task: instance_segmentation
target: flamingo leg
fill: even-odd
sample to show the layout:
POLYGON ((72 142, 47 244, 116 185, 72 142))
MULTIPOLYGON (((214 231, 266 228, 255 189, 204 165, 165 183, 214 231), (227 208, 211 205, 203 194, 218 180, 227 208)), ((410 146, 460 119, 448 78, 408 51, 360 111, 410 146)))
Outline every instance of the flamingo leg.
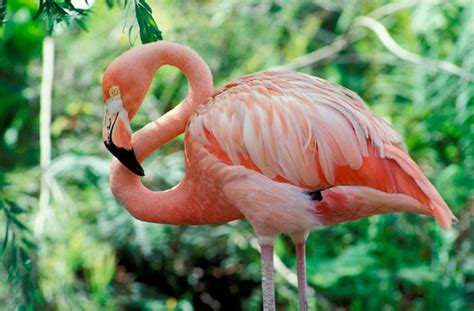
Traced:
POLYGON ((302 230, 302 231, 294 232, 290 234, 290 236, 295 244, 296 255, 297 259, 297 273, 298 281, 299 303, 299 311, 308 311, 307 288, 306 263, 305 254, 305 245, 309 230, 302 230))
POLYGON ((296 246, 297 266, 298 285, 299 299, 299 307, 300 311, 308 311, 307 290, 306 264, 305 261, 305 242, 297 242, 295 248, 296 246))
POLYGON ((259 237, 259 244, 261 249, 262 269, 262 281, 263 303, 263 311, 275 311, 275 295, 274 278, 273 245, 273 241, 262 241, 259 237))

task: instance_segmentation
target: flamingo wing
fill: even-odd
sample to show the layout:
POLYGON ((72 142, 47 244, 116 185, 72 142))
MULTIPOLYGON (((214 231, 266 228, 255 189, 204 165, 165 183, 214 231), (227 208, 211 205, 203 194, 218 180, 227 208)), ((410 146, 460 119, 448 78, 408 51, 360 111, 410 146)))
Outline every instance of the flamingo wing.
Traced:
POLYGON ((245 166, 257 170, 271 179, 283 179, 293 184, 313 188, 329 186, 337 183, 337 167, 347 167, 356 171, 362 166, 364 157, 368 157, 370 152, 374 152, 381 158, 385 157, 384 144, 398 144, 402 142, 400 135, 385 122, 375 116, 355 93, 344 88, 314 77, 293 72, 270 71, 245 77, 238 81, 227 85, 216 93, 208 104, 202 106, 198 111, 199 115, 192 122, 192 131, 198 134, 205 146, 228 164, 245 166))
POLYGON ((411 196, 432 210, 441 210, 443 223, 450 222, 452 213, 420 170, 403 149, 401 136, 387 123, 373 114, 358 95, 347 89, 312 76, 288 71, 269 71, 244 77, 223 87, 204 105, 200 106, 189 127, 193 137, 213 154, 228 165, 240 165, 258 172, 276 181, 285 182, 307 189, 317 190, 332 186, 343 185, 365 186, 389 193, 403 193, 411 196))

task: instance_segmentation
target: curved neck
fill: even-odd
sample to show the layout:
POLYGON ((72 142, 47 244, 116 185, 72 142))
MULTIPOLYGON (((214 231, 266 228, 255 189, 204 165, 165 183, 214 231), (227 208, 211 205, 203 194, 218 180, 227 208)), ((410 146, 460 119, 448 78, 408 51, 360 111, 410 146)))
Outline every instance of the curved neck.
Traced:
MULTIPOLYGON (((137 158, 140 163, 152 152, 167 142, 184 132, 187 121, 198 105, 204 102, 213 93, 212 75, 208 67, 198 54, 189 48, 178 44, 165 42, 159 42, 144 45, 127 53, 122 57, 129 57, 128 61, 123 63, 129 64, 133 60, 134 66, 129 70, 140 70, 140 77, 144 82, 139 84, 143 86, 142 92, 146 92, 156 71, 163 65, 169 65, 174 66, 181 70, 187 78, 189 91, 185 100, 179 105, 155 121, 148 124, 133 135, 132 144, 137 158)), ((172 224, 191 224, 196 222, 192 216, 192 207, 193 203, 192 194, 186 182, 182 182, 177 186, 167 191, 157 192, 152 191, 144 186, 138 176, 132 173, 119 162, 114 159, 111 170, 110 182, 112 191, 117 198, 135 218, 145 221, 172 224)), ((145 94, 139 94, 138 98, 143 98, 145 94)))
POLYGON ((198 105, 203 103, 213 94, 213 88, 212 75, 208 66, 196 52, 189 48, 178 44, 166 42, 159 42, 142 46, 140 51, 139 60, 142 64, 141 68, 144 68, 145 75, 149 77, 150 81, 158 69, 164 65, 170 65, 178 68, 186 76, 188 83, 188 95, 182 103, 155 121, 151 122, 134 134, 132 141, 137 159, 141 162, 152 152, 167 142, 184 132, 187 121, 198 105))

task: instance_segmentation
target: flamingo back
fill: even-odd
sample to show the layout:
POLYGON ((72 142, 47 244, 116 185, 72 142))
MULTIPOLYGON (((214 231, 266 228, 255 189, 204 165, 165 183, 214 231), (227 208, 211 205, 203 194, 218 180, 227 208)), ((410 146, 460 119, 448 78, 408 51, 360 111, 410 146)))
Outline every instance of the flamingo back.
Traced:
POLYGON ((453 216, 449 209, 437 192, 404 150, 401 136, 383 120, 377 117, 354 92, 316 77, 288 71, 269 71, 244 77, 219 89, 206 104, 200 106, 189 124, 189 131, 194 139, 227 165, 240 165, 258 172, 276 181, 289 183, 307 189, 315 190, 340 185, 353 185, 366 186, 389 193, 401 193, 411 196, 429 208, 443 228, 449 227, 453 216))

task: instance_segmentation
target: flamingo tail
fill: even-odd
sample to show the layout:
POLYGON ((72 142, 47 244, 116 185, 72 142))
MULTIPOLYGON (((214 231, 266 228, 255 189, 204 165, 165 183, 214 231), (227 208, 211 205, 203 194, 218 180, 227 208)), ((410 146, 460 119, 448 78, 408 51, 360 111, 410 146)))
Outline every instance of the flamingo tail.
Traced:
MULTIPOLYGON (((436 220, 439 226, 448 231, 451 228, 452 224, 457 222, 457 219, 438 192, 422 172, 420 168, 416 164, 405 152, 396 146, 387 144, 384 146, 386 158, 394 161, 393 165, 398 166, 398 170, 394 170, 394 174, 399 176, 401 174, 405 175, 404 181, 408 180, 405 176, 409 176, 410 182, 401 183, 397 182, 397 186, 401 191, 414 197, 424 205, 428 207, 431 213, 436 220)), ((394 176, 397 180, 400 177, 394 176)))

